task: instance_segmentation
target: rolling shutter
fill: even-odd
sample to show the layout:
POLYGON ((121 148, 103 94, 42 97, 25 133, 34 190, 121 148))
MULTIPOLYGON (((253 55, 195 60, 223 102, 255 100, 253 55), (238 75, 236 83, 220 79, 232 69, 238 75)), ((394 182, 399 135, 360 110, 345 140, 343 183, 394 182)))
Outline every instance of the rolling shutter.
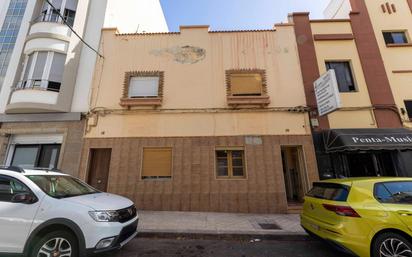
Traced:
POLYGON ((236 96, 237 95, 261 95, 262 93, 262 78, 260 74, 232 74, 231 77, 231 91, 232 95, 236 96))
POLYGON ((130 81, 129 88, 129 96, 130 98, 137 97, 157 97, 158 95, 159 81, 159 77, 132 77, 130 81))
POLYGON ((143 165, 142 176, 143 178, 148 177, 171 177, 172 167, 172 148, 145 148, 143 154, 143 165))

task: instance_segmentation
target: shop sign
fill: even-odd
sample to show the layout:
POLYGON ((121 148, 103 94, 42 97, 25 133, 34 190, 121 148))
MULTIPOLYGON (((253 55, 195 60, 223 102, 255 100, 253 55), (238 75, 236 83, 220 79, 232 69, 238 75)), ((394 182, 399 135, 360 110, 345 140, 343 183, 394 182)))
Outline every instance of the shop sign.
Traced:
POLYGON ((351 137, 352 142, 355 144, 411 144, 412 142, 412 137, 410 136, 404 136, 400 137, 394 136, 382 136, 376 137, 378 136, 375 136, 371 137, 351 137))
POLYGON ((317 103, 318 108, 319 116, 324 116, 333 112, 341 108, 341 101, 335 71, 331 69, 320 77, 319 79, 314 82, 314 86, 317 103))

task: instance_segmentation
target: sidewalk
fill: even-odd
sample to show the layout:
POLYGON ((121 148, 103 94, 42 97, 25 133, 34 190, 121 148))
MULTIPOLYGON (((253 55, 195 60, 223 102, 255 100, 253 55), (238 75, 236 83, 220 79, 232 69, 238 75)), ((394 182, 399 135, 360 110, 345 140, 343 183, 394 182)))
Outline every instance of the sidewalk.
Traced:
POLYGON ((248 238, 271 238, 282 239, 282 238, 295 239, 306 238, 306 234, 300 226, 299 215, 293 214, 284 215, 270 214, 242 214, 220 213, 192 212, 171 212, 149 211, 139 211, 139 232, 140 236, 157 237, 209 237, 248 238))

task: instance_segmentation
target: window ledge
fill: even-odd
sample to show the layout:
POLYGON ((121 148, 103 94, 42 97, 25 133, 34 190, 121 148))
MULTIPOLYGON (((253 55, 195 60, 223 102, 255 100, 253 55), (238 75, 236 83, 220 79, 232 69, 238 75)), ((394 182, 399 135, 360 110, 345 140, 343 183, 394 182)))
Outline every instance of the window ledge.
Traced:
POLYGON ((386 44, 386 46, 391 48, 396 47, 412 47, 412 43, 403 43, 401 44, 386 44))
POLYGON ((270 102, 269 96, 228 96, 227 99, 228 105, 232 106, 245 105, 256 105, 265 106, 271 103, 270 102))
POLYGON ((120 105, 123 107, 145 106, 161 106, 162 104, 162 98, 157 97, 155 98, 122 98, 120 101, 120 105))

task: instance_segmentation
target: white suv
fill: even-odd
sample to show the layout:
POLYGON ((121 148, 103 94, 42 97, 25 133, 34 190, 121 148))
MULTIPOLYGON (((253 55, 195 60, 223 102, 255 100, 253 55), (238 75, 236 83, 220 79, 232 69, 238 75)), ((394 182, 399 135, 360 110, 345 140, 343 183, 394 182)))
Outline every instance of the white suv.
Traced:
POLYGON ((0 256, 9 255, 22 255, 32 257, 80 257, 92 255, 121 248, 137 235, 138 215, 133 202, 121 196, 100 192, 79 180, 75 178, 62 173, 44 170, 24 169, 13 167, 0 167, 0 256))

